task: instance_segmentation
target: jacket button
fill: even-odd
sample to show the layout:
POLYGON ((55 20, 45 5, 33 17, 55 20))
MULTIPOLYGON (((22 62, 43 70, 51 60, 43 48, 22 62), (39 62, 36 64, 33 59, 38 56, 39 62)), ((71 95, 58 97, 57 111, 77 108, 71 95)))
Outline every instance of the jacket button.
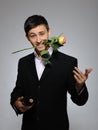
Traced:
POLYGON ((37 115, 36 120, 39 121, 39 116, 38 117, 37 115))
POLYGON ((37 87, 40 89, 40 86, 37 87))

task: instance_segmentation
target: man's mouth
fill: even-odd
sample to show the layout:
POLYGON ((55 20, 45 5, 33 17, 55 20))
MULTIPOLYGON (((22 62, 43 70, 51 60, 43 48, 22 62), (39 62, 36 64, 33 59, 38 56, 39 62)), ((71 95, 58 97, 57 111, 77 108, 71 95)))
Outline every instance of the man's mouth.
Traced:
POLYGON ((37 41, 36 46, 40 46, 44 45, 44 44, 43 40, 42 42, 38 42, 37 41))

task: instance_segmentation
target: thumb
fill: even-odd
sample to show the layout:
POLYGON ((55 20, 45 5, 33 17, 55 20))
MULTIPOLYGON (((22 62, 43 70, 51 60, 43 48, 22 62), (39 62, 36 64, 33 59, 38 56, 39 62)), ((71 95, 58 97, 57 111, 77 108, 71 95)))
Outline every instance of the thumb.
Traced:
POLYGON ((91 68, 87 68, 89 69, 85 69, 85 74, 89 74, 93 69, 91 68))
POLYGON ((31 97, 29 100, 30 103, 33 103, 34 101, 31 97))
POLYGON ((88 74, 94 69, 91 68, 87 68, 89 69, 85 69, 85 74, 87 78, 88 76, 88 74))

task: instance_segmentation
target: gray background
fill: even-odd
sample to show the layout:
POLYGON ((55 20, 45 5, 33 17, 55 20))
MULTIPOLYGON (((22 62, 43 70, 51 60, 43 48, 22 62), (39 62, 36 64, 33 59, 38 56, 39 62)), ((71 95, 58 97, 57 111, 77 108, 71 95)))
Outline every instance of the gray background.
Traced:
POLYGON ((98 74, 98 68, 97 70, 98 60, 97 56, 98 46, 97 40, 98 34, 98 25, 97 27, 98 19, 98 0, 0 0, 0 130, 20 130, 21 126, 21 120, 22 116, 21 115, 17 117, 14 112, 10 105, 10 94, 15 84, 17 73, 17 64, 19 58, 28 54, 32 52, 32 50, 30 50, 12 55, 11 52, 27 47, 32 47, 26 39, 24 33, 23 26, 24 22, 27 17, 33 14, 39 14, 44 15, 47 19, 49 23, 51 30, 51 36, 55 35, 56 36, 62 33, 67 37, 67 44, 59 50, 63 52, 78 58, 79 67, 83 72, 86 68, 93 67, 93 72, 89 76, 89 78, 86 83, 88 87, 89 93, 89 99, 86 105, 80 107, 73 104, 68 94, 68 109, 70 124, 70 130, 98 130, 98 100, 97 102, 98 96, 97 92, 98 90, 98 84, 97 80, 98 74))

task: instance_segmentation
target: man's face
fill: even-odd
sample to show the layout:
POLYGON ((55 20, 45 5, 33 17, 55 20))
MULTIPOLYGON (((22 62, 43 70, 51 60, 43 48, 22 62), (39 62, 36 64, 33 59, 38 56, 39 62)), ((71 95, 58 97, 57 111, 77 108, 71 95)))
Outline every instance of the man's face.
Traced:
POLYGON ((46 47, 45 46, 43 43, 43 41, 48 39, 50 34, 50 30, 47 30, 45 26, 44 25, 40 25, 36 27, 31 29, 28 33, 27 39, 28 37, 28 39, 35 48, 36 46, 37 51, 40 51, 45 50, 46 47))

